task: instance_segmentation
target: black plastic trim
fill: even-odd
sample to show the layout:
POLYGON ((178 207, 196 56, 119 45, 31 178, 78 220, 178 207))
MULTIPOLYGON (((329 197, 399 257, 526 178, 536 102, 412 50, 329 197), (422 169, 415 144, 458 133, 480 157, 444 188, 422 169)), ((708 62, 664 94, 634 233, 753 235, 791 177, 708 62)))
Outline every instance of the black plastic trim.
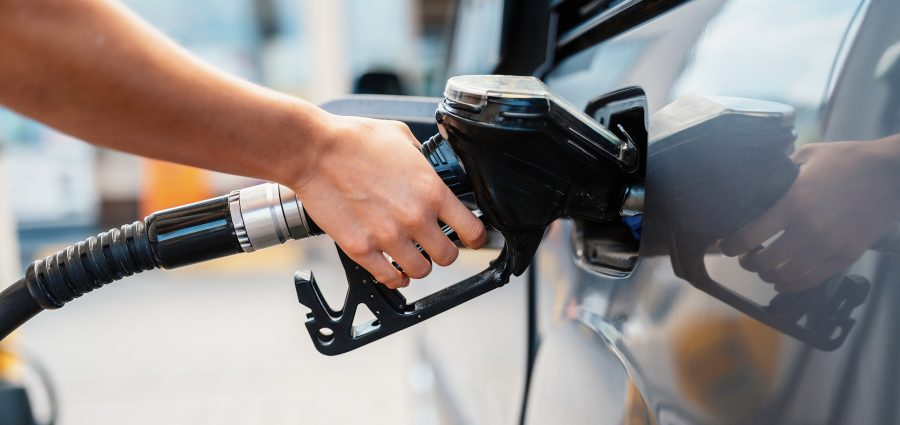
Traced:
POLYGON ((537 76, 552 63, 553 47, 555 40, 555 21, 550 10, 550 2, 546 0, 506 0, 504 6, 504 13, 501 39, 500 60, 494 70, 494 74, 515 75, 533 75, 537 76))
POLYGON ((689 0, 657 0, 653 1, 641 0, 623 2, 600 14, 591 18, 563 34, 558 35, 556 43, 555 54, 556 61, 560 61, 574 54, 615 36, 630 30, 687 2, 689 0))

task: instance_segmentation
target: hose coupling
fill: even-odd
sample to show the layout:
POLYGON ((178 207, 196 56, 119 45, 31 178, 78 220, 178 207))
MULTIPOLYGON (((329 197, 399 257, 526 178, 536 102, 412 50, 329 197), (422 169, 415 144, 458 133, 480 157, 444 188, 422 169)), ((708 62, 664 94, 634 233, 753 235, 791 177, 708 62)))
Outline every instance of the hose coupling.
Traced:
POLYGON ((229 208, 236 235, 244 252, 251 252, 260 249, 281 244, 290 239, 301 239, 318 234, 313 232, 302 205, 292 190, 285 186, 274 183, 264 183, 255 186, 233 191, 228 196, 229 208))

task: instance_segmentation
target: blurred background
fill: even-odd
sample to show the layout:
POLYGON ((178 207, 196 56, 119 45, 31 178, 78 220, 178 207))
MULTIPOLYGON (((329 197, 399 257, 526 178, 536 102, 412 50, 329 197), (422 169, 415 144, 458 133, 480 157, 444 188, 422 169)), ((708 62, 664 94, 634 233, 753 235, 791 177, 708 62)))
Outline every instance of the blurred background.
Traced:
MULTIPOLYGON (((415 331, 411 330, 346 355, 330 359, 315 352, 303 325, 306 310, 297 303, 291 278, 295 268, 314 268, 329 297, 338 305, 346 281, 330 240, 324 238, 169 272, 149 272, 110 287, 59 312, 44 313, 22 328, 14 342, 14 350, 31 360, 10 368, 0 352, 0 371, 27 383, 38 417, 46 418, 52 405, 59 406, 59 424, 324 423, 431 423, 435 413, 415 398, 432 380, 415 360, 415 331), (42 367, 54 382, 58 399, 50 400, 35 367, 42 367)), ((201 58, 240 77, 319 103, 351 92, 439 96, 448 75, 489 72, 497 61, 502 1, 467 0, 123 0, 128 7, 201 58), (479 31, 453 31, 454 27, 483 29, 479 31)), ((149 160, 93 147, 0 107, 0 192, 7 192, 0 210, 0 225, 14 228, 12 240, 0 240, 0 287, 15 281, 30 261, 97 232, 139 219, 149 212, 221 194, 256 183, 248 179, 149 160)), ((480 270, 495 253, 465 253, 456 267, 461 273, 480 270)), ((449 280, 455 271, 439 270, 429 280, 449 280)))

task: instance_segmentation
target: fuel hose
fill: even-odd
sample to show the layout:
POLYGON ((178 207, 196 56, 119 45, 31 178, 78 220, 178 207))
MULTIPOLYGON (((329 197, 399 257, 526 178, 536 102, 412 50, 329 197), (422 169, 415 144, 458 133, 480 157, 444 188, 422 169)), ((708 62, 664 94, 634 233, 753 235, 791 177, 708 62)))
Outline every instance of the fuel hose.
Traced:
POLYGON ((235 191, 227 195, 153 213, 143 220, 109 230, 65 248, 31 264, 27 269, 24 277, 0 293, 0 339, 4 338, 21 325, 43 310, 58 309, 74 299, 110 283, 141 272, 158 268, 169 269, 280 244, 291 239, 301 239, 323 233, 306 215, 300 202, 289 188, 273 183, 266 183, 235 191))
MULTIPOLYGON (((42 310, 59 309, 72 300, 115 281, 152 269, 171 269, 226 256, 249 252, 325 233, 307 215, 302 204, 290 188, 274 183, 265 183, 235 191, 227 195, 153 213, 142 220, 103 232, 34 262, 27 269, 24 277, 0 293, 0 341, 42 310)), ((438 134, 421 145, 420 150, 446 185, 459 196, 472 193, 461 164, 449 144, 438 134)))

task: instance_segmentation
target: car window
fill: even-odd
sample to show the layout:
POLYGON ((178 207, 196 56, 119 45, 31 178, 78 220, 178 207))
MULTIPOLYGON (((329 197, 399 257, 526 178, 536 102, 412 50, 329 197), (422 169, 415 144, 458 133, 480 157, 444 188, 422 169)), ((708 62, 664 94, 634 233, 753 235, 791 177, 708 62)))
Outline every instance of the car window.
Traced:
POLYGON ((650 114, 687 93, 743 97, 785 103, 795 108, 799 144, 821 140, 821 110, 833 74, 843 57, 841 53, 853 32, 853 22, 868 1, 814 0, 799 0, 788 2, 772 0, 694 0, 656 19, 652 25, 644 25, 571 56, 555 66, 544 78, 551 88, 574 104, 584 106, 597 96, 628 86, 636 85, 645 89, 650 114))
POLYGON ((501 31, 504 5, 504 0, 460 0, 457 6, 457 20, 452 40, 448 71, 450 76, 468 74, 487 74, 491 73, 500 60, 501 31))
POLYGON ((674 84, 671 98, 676 99, 687 93, 693 93, 755 98, 788 104, 797 109, 798 144, 819 140, 818 114, 829 86, 829 81, 851 23, 862 2, 838 0, 809 0, 785 2, 780 0, 731 0, 724 4, 719 13, 712 19, 693 49, 685 70, 674 84))

